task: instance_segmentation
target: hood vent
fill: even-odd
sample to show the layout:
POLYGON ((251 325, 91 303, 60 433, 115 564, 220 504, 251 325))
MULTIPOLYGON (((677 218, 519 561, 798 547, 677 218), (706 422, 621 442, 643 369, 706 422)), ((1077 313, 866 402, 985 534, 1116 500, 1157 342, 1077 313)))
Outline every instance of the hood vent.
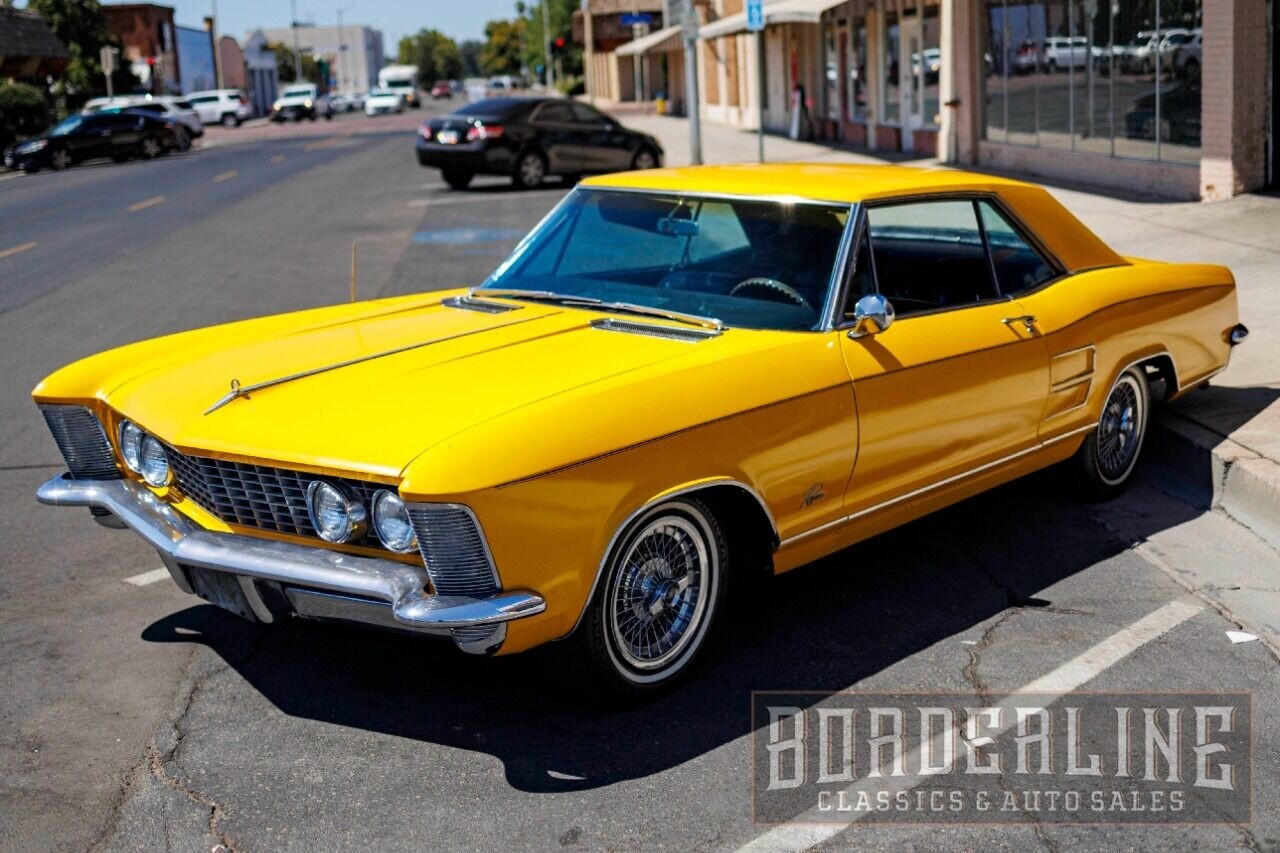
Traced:
POLYGON ((518 310, 524 306, 512 305, 489 301, 470 296, 459 296, 443 300, 442 304, 449 307, 475 311, 491 314, 498 314, 518 310))
POLYGON ((603 330, 651 336, 661 338, 696 343, 719 335, 720 331, 676 327, 609 318, 593 320, 590 326, 603 330))

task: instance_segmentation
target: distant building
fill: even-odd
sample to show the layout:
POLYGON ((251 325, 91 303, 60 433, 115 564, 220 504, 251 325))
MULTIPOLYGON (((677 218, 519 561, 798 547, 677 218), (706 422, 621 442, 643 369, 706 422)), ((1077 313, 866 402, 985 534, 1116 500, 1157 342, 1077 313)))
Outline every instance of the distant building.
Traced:
POLYGON ((178 51, 178 91, 183 94, 195 91, 213 89, 217 87, 216 67, 214 61, 213 46, 210 32, 204 28, 190 27, 179 25, 176 28, 178 51))
POLYGON ((279 89, 277 58, 274 52, 268 46, 269 40, 260 29, 246 36, 243 51, 246 76, 246 84, 245 88, 257 115, 265 115, 269 113, 273 102, 277 97, 279 89))
MULTIPOLYGON (((303 54, 311 54, 314 58, 326 60, 331 70, 330 88, 340 91, 367 91, 376 85, 378 72, 384 63, 383 37, 381 31, 362 25, 302 27, 297 28, 298 46, 303 54)), ((279 42, 292 50, 294 46, 294 31, 289 28, 260 30, 270 42, 279 42)))
POLYGON ((133 72, 140 80, 145 91, 155 93, 180 91, 178 48, 172 7, 147 3, 102 5, 106 32, 122 44, 124 57, 130 62, 133 72))
POLYGON ((224 35, 219 38, 219 60, 222 71, 224 88, 247 90, 247 72, 244 52, 234 38, 230 36, 224 35))
POLYGON ((29 78, 61 73, 70 62, 70 56, 67 49, 48 27, 42 17, 34 11, 22 10, 0 5, 0 78, 29 78))

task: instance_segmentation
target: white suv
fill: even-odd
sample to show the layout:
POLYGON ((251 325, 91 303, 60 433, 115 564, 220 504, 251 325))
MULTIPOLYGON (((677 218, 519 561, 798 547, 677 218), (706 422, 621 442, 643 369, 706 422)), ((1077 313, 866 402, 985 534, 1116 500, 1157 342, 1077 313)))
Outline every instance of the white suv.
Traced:
POLYGON ((244 121, 253 117, 253 108, 244 92, 236 89, 223 89, 192 92, 185 98, 195 110, 204 124, 220 124, 226 127, 237 127, 244 121))

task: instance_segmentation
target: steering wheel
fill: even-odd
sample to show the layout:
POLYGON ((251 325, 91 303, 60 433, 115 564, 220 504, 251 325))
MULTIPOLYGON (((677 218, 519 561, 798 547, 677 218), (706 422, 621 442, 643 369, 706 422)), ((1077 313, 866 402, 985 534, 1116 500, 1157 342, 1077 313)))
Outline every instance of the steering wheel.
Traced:
POLYGON ((740 282, 731 289, 729 296, 737 296, 741 290, 752 288, 765 290, 774 293, 780 293, 799 306, 813 310, 812 306, 805 297, 792 287, 775 279, 764 277, 751 277, 740 282))

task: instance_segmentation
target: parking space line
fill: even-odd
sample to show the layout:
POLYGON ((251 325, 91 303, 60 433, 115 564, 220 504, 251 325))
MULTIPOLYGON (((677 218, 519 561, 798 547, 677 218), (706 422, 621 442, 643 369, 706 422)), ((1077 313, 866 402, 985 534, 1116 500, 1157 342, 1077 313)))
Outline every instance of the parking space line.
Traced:
POLYGON ((166 200, 164 196, 155 196, 136 203, 127 208, 128 212, 136 212, 162 203, 166 200))
POLYGON ((0 259, 6 258, 34 248, 38 245, 37 241, 31 241, 0 251, 0 259))
POLYGON ((140 587, 161 581, 170 576, 168 569, 163 567, 123 579, 125 583, 140 587))
POLYGON ((285 155, 277 155, 271 158, 270 163, 277 164, 285 161, 286 157, 285 155))
POLYGON ((219 174, 213 178, 213 183, 220 183, 238 176, 238 170, 233 169, 219 174))
MULTIPOLYGON (((1037 693, 1046 703, 1080 687, 1147 643, 1161 636, 1204 610, 1204 605, 1189 597, 1174 600, 1112 635, 1051 672, 1023 686, 992 703, 992 707, 1013 707, 1018 701, 1018 694, 1037 693)), ((856 811, 849 813, 842 823, 830 823, 831 813, 820 813, 817 805, 788 822, 780 824, 739 848, 738 853, 768 853, 804 851, 827 841, 872 812, 856 811)), ((841 798, 856 803, 859 794, 865 792, 874 799, 878 791, 888 791, 893 795, 915 788, 931 777, 891 776, 886 778, 866 779, 854 783, 839 793, 841 798)), ((1016 715, 1005 714, 1006 724, 986 730, 993 737, 1014 727, 1016 715)), ((916 747, 907 753, 904 766, 919 765, 921 747, 916 747)), ((935 755, 942 746, 935 744, 935 755)))

